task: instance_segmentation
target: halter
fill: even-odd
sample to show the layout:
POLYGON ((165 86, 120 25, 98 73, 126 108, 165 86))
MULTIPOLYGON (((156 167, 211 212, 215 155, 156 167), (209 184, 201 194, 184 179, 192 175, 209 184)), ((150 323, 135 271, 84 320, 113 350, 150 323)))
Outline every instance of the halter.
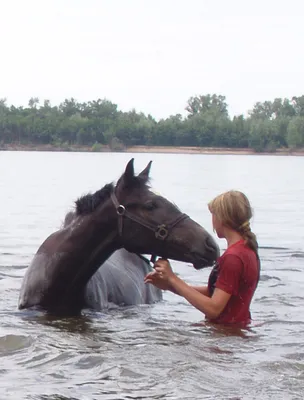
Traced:
MULTIPOLYGON (((189 218, 187 214, 181 213, 176 219, 172 221, 167 224, 153 225, 144 220, 144 219, 134 215, 127 210, 123 205, 119 203, 116 196, 113 191, 111 194, 111 199, 116 209, 116 212, 118 216, 118 232, 120 237, 124 236, 123 235, 123 221, 124 217, 129 219, 150 230, 154 232, 156 239, 163 241, 167 238, 169 234, 173 227, 183 220, 189 218)), ((150 261, 154 263, 157 255, 152 254, 150 261)))

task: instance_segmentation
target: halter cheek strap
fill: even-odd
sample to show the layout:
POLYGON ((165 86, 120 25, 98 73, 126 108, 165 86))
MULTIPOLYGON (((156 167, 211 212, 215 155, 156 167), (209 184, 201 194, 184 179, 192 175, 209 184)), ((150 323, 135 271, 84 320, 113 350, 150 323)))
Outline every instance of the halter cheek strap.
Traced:
MULTIPOLYGON (((189 218, 186 214, 182 213, 175 219, 167 224, 153 225, 149 223, 145 220, 129 212, 123 205, 119 203, 117 197, 113 191, 111 194, 111 199, 116 209, 116 212, 118 216, 118 232, 120 237, 123 237, 123 219, 127 218, 150 230, 154 232, 156 239, 163 241, 167 238, 169 234, 173 227, 183 220, 189 218)), ((156 255, 151 255, 151 262, 155 262, 156 258, 156 255)))

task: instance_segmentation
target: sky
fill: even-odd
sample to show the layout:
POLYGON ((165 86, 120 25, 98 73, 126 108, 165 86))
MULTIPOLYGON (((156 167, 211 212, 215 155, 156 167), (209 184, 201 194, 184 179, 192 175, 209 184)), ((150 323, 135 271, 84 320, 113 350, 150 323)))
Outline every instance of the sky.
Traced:
POLYGON ((257 101, 272 100, 277 97, 299 96, 304 94, 304 1, 298 0, 130 0, 0 0, 0 36, 1 40, 0 79, 0 98, 6 98, 9 105, 26 106, 30 97, 37 97, 42 101, 48 98, 53 105, 59 105, 64 99, 72 97, 81 102, 102 99, 107 99, 118 105, 118 109, 125 111, 134 109, 159 119, 178 114, 185 115, 187 100, 192 96, 217 93, 226 96, 230 116, 246 114, 257 101))

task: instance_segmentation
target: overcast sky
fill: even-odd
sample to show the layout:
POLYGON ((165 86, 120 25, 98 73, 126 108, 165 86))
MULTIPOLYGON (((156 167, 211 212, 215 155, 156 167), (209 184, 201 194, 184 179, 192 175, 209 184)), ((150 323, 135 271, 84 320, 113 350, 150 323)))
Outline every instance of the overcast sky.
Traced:
POLYGON ((134 108, 158 119, 179 113, 184 114, 184 109, 189 97, 200 94, 215 93, 225 95, 229 106, 230 115, 246 113, 256 101, 272 100, 276 97, 290 97, 304 94, 304 0, 298 0, 93 0, 0 0, 0 36, 1 40, 0 79, 0 98, 6 97, 9 104, 26 105, 32 96, 51 100, 52 104, 58 104, 66 98, 74 97, 79 101, 87 101, 99 98, 106 98, 117 104, 119 109, 126 111, 134 108))

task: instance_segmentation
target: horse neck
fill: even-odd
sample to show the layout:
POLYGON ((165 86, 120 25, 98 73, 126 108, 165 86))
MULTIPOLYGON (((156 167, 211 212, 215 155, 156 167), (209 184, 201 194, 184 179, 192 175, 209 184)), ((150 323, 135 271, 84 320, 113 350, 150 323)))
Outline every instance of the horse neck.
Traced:
MULTIPOLYGON (((88 248, 87 251, 90 256, 87 260, 87 262, 78 272, 75 276, 70 286, 79 285, 84 286, 104 262, 110 257, 113 252, 122 247, 119 241, 118 230, 118 224, 116 212, 110 199, 102 206, 97 215, 96 211, 83 222, 91 229, 89 235, 96 238, 95 244, 98 243, 93 249, 88 248)), ((76 225, 77 221, 75 221, 76 225)))

